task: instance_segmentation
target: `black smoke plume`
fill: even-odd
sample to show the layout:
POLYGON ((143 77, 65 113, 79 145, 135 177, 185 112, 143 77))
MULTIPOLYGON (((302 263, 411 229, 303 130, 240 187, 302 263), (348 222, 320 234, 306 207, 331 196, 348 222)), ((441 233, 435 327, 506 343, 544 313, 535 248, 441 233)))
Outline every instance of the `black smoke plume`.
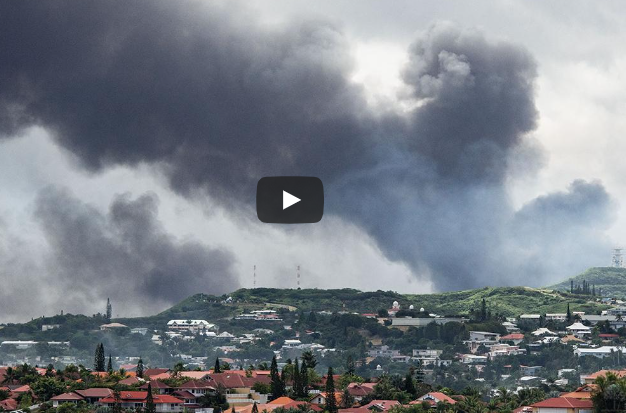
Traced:
POLYGON ((410 91, 404 98, 414 108, 404 113, 377 113, 367 106, 361 88, 350 81, 352 68, 349 46, 340 29, 323 21, 296 22, 280 28, 263 27, 250 13, 231 6, 186 2, 4 2, 0 4, 0 132, 13 137, 29 126, 42 125, 89 170, 98 171, 112 165, 150 163, 162 167, 175 190, 188 196, 202 190, 227 205, 251 205, 257 179, 267 175, 310 175, 322 177, 328 190, 328 212, 359 224, 371 234, 389 258, 406 262, 419 274, 428 274, 440 290, 492 284, 539 284, 595 263, 606 242, 602 235, 612 202, 600 184, 578 182, 566 193, 538 199, 516 213, 508 197, 505 183, 514 170, 532 173, 542 161, 541 149, 529 138, 538 116, 534 103, 535 63, 527 51, 513 44, 489 42, 482 34, 437 23, 411 46, 403 78, 410 91), (550 252, 590 234, 597 238, 582 256, 555 257, 550 252), (584 215, 571 208, 567 220, 551 200, 555 196, 564 204, 578 203, 582 211, 595 210, 599 213, 584 215), (549 222, 555 232, 549 237, 532 223, 537 219, 549 222), (600 195, 580 197, 580 192, 600 195))

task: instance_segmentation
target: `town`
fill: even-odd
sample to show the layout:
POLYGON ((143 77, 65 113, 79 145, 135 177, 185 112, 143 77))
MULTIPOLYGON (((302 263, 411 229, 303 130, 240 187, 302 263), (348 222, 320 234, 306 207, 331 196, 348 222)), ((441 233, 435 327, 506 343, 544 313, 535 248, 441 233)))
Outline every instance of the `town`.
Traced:
POLYGON ((120 411, 220 413, 227 410, 236 413, 326 411, 331 413, 502 412, 558 412, 625 411, 626 361, 626 301, 601 296, 592 284, 574 285, 573 280, 568 291, 537 291, 522 288, 507 293, 511 297, 525 293, 530 302, 536 294, 545 299, 558 299, 563 312, 525 312, 515 316, 498 311, 499 299, 482 298, 465 311, 453 314, 431 309, 401 296, 383 306, 390 292, 361 293, 354 290, 241 290, 221 298, 199 294, 168 311, 173 314, 211 314, 204 318, 166 318, 168 312, 153 317, 112 319, 112 304, 109 300, 105 313, 88 316, 64 314, 40 318, 24 324, 5 324, 0 331, 0 407, 5 411, 57 411, 62 413, 120 411), (357 302, 361 311, 352 311, 357 302))

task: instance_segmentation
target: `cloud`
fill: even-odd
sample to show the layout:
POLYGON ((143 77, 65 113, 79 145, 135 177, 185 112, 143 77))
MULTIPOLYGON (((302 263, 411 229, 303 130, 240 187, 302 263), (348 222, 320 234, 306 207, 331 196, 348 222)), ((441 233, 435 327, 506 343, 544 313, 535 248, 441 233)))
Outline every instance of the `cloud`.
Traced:
MULTIPOLYGON (((529 259, 542 263, 526 282, 537 283, 579 269, 584 257, 559 267, 559 273, 546 272, 560 258, 529 250, 515 235, 523 229, 531 240, 541 232, 518 222, 532 222, 536 213, 546 220, 559 219, 560 210, 541 211, 530 204, 517 215, 507 195, 506 181, 513 174, 533 173, 543 160, 541 149, 530 137, 539 117, 534 103, 535 61, 524 48, 507 42, 489 41, 482 33, 446 23, 435 24, 413 43, 402 79, 410 92, 402 98, 414 108, 405 112, 377 111, 367 105, 362 88, 349 80, 353 69, 350 46, 340 28, 323 20, 291 22, 274 28, 259 24, 250 13, 226 6, 158 1, 124 4, 0 3, 0 67, 0 132, 12 137, 33 124, 42 126, 89 171, 101 171, 113 165, 155 164, 166 174, 173 189, 188 197, 204 191, 220 204, 249 213, 257 179, 269 175, 319 175, 328 189, 328 212, 365 228, 388 258, 408 263, 416 275, 430 274, 437 289, 520 283, 529 259)), ((112 227, 124 242, 143 238, 131 228, 152 210, 150 202, 138 200, 88 224, 112 227)), ((87 224, 71 219, 87 206, 67 214, 52 209, 52 220, 43 221, 52 245, 72 245, 63 228, 87 224)), ((559 245, 570 245, 582 234, 602 235, 596 229, 605 219, 588 220, 576 210, 568 212, 580 229, 550 240, 559 245)), ((130 258, 114 269, 137 268, 155 281, 163 278, 130 258)), ((118 244, 106 242, 111 235, 100 229, 101 238, 91 241, 116 254, 118 244)), ((585 210, 605 211, 606 197, 591 197, 585 210)), ((75 272, 100 258, 89 255, 67 265, 75 272)), ((594 262, 598 249, 593 247, 585 262, 594 262)), ((66 249, 57 250, 61 264, 66 249)))
POLYGON ((153 194, 145 194, 133 200, 128 194, 118 196, 111 204, 109 211, 105 214, 75 198, 67 190, 50 187, 41 192, 36 202, 35 214, 50 248, 46 264, 53 277, 48 277, 48 288, 63 296, 63 302, 74 309, 93 308, 93 302, 102 302, 108 297, 114 297, 120 308, 130 311, 139 308, 155 311, 200 291, 218 294, 229 292, 238 286, 237 278, 231 269, 235 259, 230 252, 215 248, 211 248, 192 240, 180 240, 166 233, 158 219, 158 198, 153 194))

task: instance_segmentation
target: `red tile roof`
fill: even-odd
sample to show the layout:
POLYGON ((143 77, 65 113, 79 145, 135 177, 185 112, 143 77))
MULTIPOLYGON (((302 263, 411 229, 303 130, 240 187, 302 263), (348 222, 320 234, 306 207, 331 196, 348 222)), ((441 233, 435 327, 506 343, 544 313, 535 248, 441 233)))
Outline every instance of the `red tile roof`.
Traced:
POLYGON ((101 398, 111 396, 113 395, 113 391, 111 389, 107 388, 87 388, 89 389, 80 390, 76 390, 75 392, 83 397, 88 398, 101 398))
POLYGON ((500 339, 501 341, 512 340, 523 340, 524 338, 524 334, 520 333, 513 333, 501 337, 500 339))
POLYGON ((9 411, 16 410, 18 406, 18 404, 17 400, 9 398, 4 400, 0 401, 0 405, 4 410, 9 411))
POLYGON ((453 399, 445 394, 441 392, 430 392, 409 404, 417 404, 423 401, 433 402, 430 404, 435 404, 439 402, 443 402, 444 401, 450 404, 455 404, 456 400, 453 399))
POLYGON ((368 409, 375 408, 381 409, 382 411, 386 411, 395 406, 400 405, 400 403, 396 400, 374 400, 369 403, 361 407, 368 409))
POLYGON ((148 383, 143 384, 140 388, 140 389, 145 390, 148 388, 148 384, 150 384, 152 389, 171 389, 171 387, 162 381, 158 380, 153 380, 148 383))
POLYGON ((84 400, 84 398, 78 394, 73 392, 68 392, 70 393, 64 393, 53 397, 49 400, 56 401, 77 401, 84 400))
POLYGON ((562 397, 558 397, 545 400, 541 402, 533 404, 532 407, 543 408, 587 408, 589 409, 593 408, 593 403, 589 400, 583 400, 572 398, 562 397))
MULTIPOLYGON (((147 395, 147 391, 121 391, 120 396, 121 402, 146 402, 147 395)), ((155 404, 167 403, 176 404, 183 404, 184 401, 170 395, 158 394, 153 394, 153 400, 155 404)), ((103 404, 115 403, 115 398, 111 396, 100 400, 100 403, 103 404)))
POLYGON ((200 380, 191 380, 184 383, 179 386, 180 389, 215 389, 215 386, 212 386, 208 381, 200 380))
POLYGON ((149 377, 153 376, 158 375, 169 372, 169 369, 167 368, 152 368, 144 370, 144 376, 149 376, 149 377))

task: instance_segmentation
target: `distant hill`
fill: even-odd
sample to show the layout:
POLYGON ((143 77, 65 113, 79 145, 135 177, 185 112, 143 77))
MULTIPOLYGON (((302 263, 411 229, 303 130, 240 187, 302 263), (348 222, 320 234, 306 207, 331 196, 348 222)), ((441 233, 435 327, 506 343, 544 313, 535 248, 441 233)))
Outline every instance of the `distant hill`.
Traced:
POLYGON ((587 270, 581 274, 563 281, 555 285, 548 287, 555 290, 569 292, 572 279, 575 285, 582 285, 584 281, 595 286, 596 293, 601 289, 603 297, 626 298, 626 268, 602 267, 594 267, 587 270))
POLYGON ((540 313, 565 312, 569 303, 573 311, 584 311, 588 313, 597 313, 607 308, 583 296, 575 296, 546 289, 538 289, 526 287, 486 287, 479 289, 429 294, 401 294, 390 291, 382 291, 364 292, 352 289, 334 289, 330 290, 316 289, 275 289, 271 288, 241 289, 230 294, 218 297, 204 294, 197 294, 156 315, 148 317, 116 319, 128 325, 163 325, 168 319, 205 319, 220 324, 245 311, 271 307, 286 307, 292 310, 307 312, 324 310, 332 312, 341 311, 361 313, 375 313, 380 309, 389 309, 394 301, 398 301, 402 309, 408 309, 411 304, 417 310, 423 306, 427 311, 443 315, 469 314, 472 309, 479 309, 483 298, 486 300, 489 310, 494 314, 499 314, 510 317, 526 313, 540 313), (224 302, 227 297, 232 297, 232 302, 224 302))

